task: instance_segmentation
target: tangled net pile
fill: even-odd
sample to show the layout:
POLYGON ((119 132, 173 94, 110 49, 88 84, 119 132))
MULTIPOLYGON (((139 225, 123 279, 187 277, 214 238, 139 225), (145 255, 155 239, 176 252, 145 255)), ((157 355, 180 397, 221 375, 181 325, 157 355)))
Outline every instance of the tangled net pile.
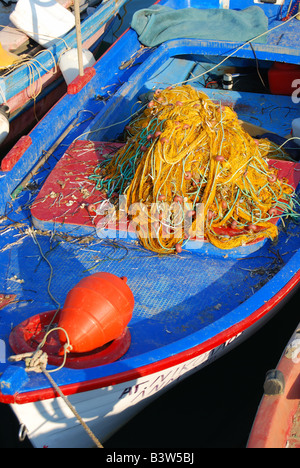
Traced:
POLYGON ((211 243, 221 249, 228 249, 247 244, 259 239, 268 237, 274 239, 279 234, 276 225, 271 219, 296 214, 294 207, 294 190, 285 179, 278 179, 277 169, 268 166, 267 157, 285 158, 284 152, 276 145, 265 139, 256 140, 245 131, 232 108, 213 103, 205 94, 188 85, 165 89, 164 91, 156 90, 146 109, 131 121, 130 125, 126 127, 128 134, 127 143, 110 159, 97 166, 92 178, 97 180, 97 188, 106 191, 107 195, 126 194, 127 202, 127 212, 136 224, 140 241, 146 248, 159 253, 169 253, 180 252, 188 239, 203 236, 211 243))

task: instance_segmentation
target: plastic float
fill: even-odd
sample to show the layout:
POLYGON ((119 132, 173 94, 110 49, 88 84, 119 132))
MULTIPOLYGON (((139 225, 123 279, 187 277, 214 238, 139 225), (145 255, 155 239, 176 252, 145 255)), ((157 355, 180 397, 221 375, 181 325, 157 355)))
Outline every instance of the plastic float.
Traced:
POLYGON ((84 278, 68 293, 63 309, 58 312, 54 310, 33 316, 15 327, 11 333, 9 339, 10 346, 16 354, 35 352, 42 343, 51 326, 53 330, 48 336, 45 343, 42 347, 47 354, 49 364, 60 366, 63 361, 64 345, 69 337, 70 347, 67 351, 66 367, 75 368, 92 367, 112 362, 120 358, 129 348, 131 339, 127 325, 131 319, 134 306, 134 298, 131 290, 126 283, 126 278, 121 278, 109 273, 100 272, 84 278))

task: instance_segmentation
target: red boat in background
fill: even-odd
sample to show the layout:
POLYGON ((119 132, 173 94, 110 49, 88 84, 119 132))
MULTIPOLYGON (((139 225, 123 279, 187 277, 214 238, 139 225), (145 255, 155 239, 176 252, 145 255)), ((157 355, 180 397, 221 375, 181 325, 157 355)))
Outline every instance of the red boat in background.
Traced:
POLYGON ((271 370, 267 373, 264 385, 264 394, 257 412, 247 445, 247 448, 300 448, 300 322, 286 347, 282 356, 275 370, 271 370))

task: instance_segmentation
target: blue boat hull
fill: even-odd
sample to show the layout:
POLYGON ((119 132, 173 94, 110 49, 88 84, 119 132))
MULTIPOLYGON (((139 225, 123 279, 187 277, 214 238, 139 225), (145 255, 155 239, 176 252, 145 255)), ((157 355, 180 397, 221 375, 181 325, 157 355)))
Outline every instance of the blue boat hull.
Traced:
MULTIPOLYGON (((96 367, 83 366, 73 369, 66 366, 53 375, 56 383, 85 417, 102 441, 160 393, 231 349, 252 334, 274 315, 295 291, 300 280, 299 225, 293 219, 280 227, 277 243, 267 240, 254 249, 230 251, 209 248, 185 250, 179 255, 161 256, 140 247, 134 239, 115 239, 110 236, 101 239, 86 225, 77 226, 40 219, 34 216, 40 190, 47 184, 47 179, 75 139, 86 142, 117 141, 142 94, 149 92, 158 81, 162 88, 191 79, 196 65, 206 60, 202 41, 185 39, 170 41, 155 49, 141 48, 134 31, 130 30, 95 64, 95 73, 75 95, 73 86, 30 134, 31 144, 8 172, 0 173, 1 242, 0 246, 1 288, 8 301, 1 311, 0 340, 5 350, 0 361, 1 383, 0 400, 12 405, 20 420, 28 424, 29 434, 36 446, 64 444, 68 431, 60 432, 53 415, 62 412, 61 426, 75 431, 67 443, 78 446, 79 432, 72 416, 64 414, 61 401, 45 377, 35 373, 26 374, 23 364, 9 364, 6 358, 14 353, 9 343, 12 328, 35 315, 44 313, 63 305, 68 292, 84 277, 98 271, 108 272, 126 278, 135 298, 135 306, 129 326, 131 344, 126 354, 116 361, 96 367), (24 179, 44 155, 48 156, 30 180, 24 179), (45 430, 38 433, 36 428, 45 425, 45 430), (54 144, 62 136, 60 143, 54 144)), ((242 120, 257 124, 282 136, 287 134, 297 109, 288 97, 206 89, 211 98, 226 104, 231 103, 242 120), (288 107, 288 111, 282 126, 282 113, 276 111, 288 107)), ((194 80, 192 85, 202 91, 203 85, 194 80)), ((82 445, 88 445, 87 439, 82 437, 82 445)), ((214 47, 214 56, 220 52, 214 47)))

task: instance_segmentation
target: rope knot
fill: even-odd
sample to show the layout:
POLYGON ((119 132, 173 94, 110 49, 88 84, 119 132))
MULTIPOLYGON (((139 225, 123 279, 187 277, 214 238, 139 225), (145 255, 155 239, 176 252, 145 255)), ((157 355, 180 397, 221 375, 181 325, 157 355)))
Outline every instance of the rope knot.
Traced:
POLYGON ((45 335, 42 341, 39 345, 36 351, 21 354, 17 355, 11 356, 7 359, 11 362, 16 362, 24 360, 26 372, 35 372, 40 373, 45 372, 48 362, 48 354, 41 349, 44 345, 49 334, 56 330, 61 330, 65 333, 67 341, 63 346, 64 352, 63 361, 60 367, 47 372, 56 372, 62 368, 66 364, 67 353, 71 351, 72 349, 67 332, 63 328, 57 327, 48 331, 45 335))
POLYGON ((41 373, 46 369, 48 361, 48 357, 47 353, 39 349, 34 353, 32 353, 32 357, 29 357, 25 358, 26 373, 27 372, 32 372, 41 373))
POLYGON ((48 357, 47 353, 43 352, 43 351, 39 349, 34 352, 25 353, 11 356, 7 359, 11 362, 18 362, 24 360, 25 364, 25 371, 28 372, 32 372, 41 373, 45 371, 48 361, 48 357))

